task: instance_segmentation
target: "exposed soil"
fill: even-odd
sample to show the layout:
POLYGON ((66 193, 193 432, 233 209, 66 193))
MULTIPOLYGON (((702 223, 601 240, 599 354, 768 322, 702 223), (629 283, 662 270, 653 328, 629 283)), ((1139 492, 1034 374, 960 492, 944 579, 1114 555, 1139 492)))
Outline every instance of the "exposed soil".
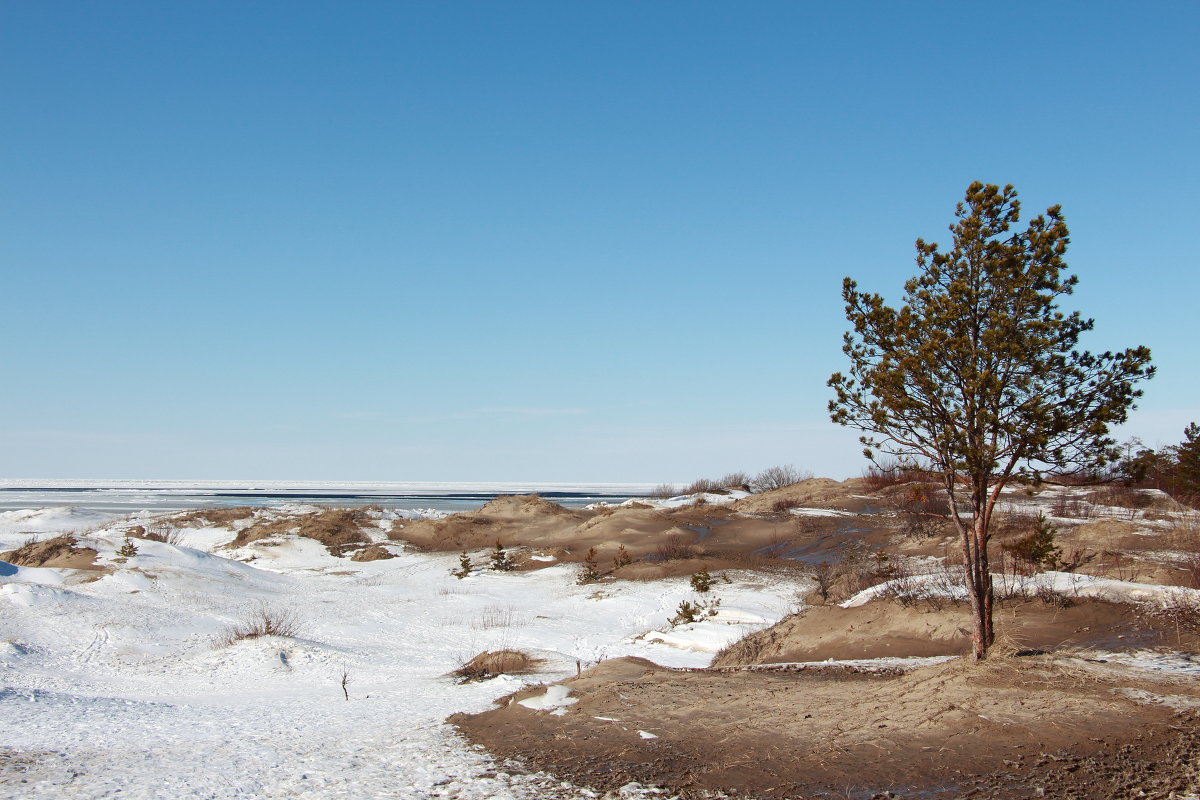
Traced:
MULTIPOLYGON (((785 513, 748 516, 726 506, 695 505, 672 509, 658 509, 642 506, 610 508, 595 511, 567 509, 533 495, 498 498, 476 512, 456 514, 441 520, 397 521, 388 536, 431 551, 477 550, 492 547, 499 541, 507 548, 519 548, 554 556, 557 562, 580 562, 592 547, 602 572, 613 572, 612 563, 622 545, 641 566, 624 568, 617 576, 626 579, 650 579, 695 572, 700 564, 666 565, 705 558, 710 569, 737 566, 764 566, 771 562, 799 564, 807 560, 809 551, 836 550, 845 546, 845 532, 880 544, 891 536, 890 530, 872 528, 854 529, 846 517, 798 517, 785 513)), ((544 567, 553 562, 525 559, 519 559, 520 568, 544 567)))
POLYGON ((811 669, 791 673, 669 670, 637 658, 614 659, 565 682, 576 701, 560 716, 522 706, 517 701, 541 695, 543 687, 526 689, 500 701, 500 707, 477 715, 457 715, 450 719, 473 741, 495 753, 600 790, 610 790, 635 780, 695 797, 717 790, 741 797, 783 798, 888 796, 1018 798, 1041 796, 1074 797, 1129 798, 1129 785, 1166 790, 1196 783, 1197 734, 1191 710, 1200 706, 1200 692, 1193 683, 1147 682, 1144 675, 1070 657, 995 658, 980 664, 959 660, 898 675, 811 669))

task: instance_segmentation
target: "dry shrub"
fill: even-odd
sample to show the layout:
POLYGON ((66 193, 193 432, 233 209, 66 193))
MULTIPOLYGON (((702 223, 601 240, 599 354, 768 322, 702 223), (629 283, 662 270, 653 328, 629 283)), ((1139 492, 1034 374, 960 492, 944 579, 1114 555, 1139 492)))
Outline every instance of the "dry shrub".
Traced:
POLYGON ((665 499, 673 497, 679 494, 673 484, 668 484, 664 483, 658 485, 651 490, 646 496, 652 498, 661 499, 665 499))
POLYGON ((873 493, 891 487, 913 482, 930 482, 934 476, 930 473, 915 466, 902 464, 894 460, 871 464, 860 475, 868 492, 873 493))
POLYGON ((184 546, 184 533, 171 523, 162 522, 145 526, 135 526, 127 532, 127 536, 165 543, 175 546, 184 546))
POLYGON ((676 534, 670 534, 656 547, 656 553, 659 559, 664 561, 689 559, 695 557, 696 553, 693 546, 684 542, 683 538, 676 534))
POLYGON ((706 493, 715 493, 719 494, 728 493, 724 486, 717 481, 705 478, 701 478, 694 481, 680 491, 680 495, 688 495, 706 493))
POLYGON ((749 483, 751 491, 759 493, 790 486, 813 477, 811 471, 802 471, 791 465, 780 465, 765 469, 756 475, 749 483))
POLYGON ((1165 621, 1179 632, 1194 634, 1200 633, 1200 598, 1189 592, 1180 590, 1168 593, 1164 599, 1162 605, 1153 612, 1153 616, 1165 621))
POLYGON ((772 511, 776 513, 783 513, 795 508, 803 507, 803 502, 796 498, 781 498, 772 504, 772 511))
POLYGON ((1200 589, 1200 553, 1193 552, 1185 554, 1182 560, 1178 562, 1178 566, 1182 571, 1184 575, 1183 585, 1189 588, 1196 589, 1200 589))
POLYGON ((1065 518, 1078 518, 1087 519, 1094 516, 1094 506, 1085 499, 1075 495, 1069 495, 1061 492, 1055 499, 1052 509, 1052 515, 1065 518))
POLYGON ((217 646, 228 646, 238 641, 269 636, 277 636, 291 638, 298 635, 302 627, 301 619, 293 609, 272 607, 269 603, 261 602, 251 610, 243 621, 234 625, 216 637, 217 646))
POLYGON ((753 479, 747 473, 739 471, 735 471, 726 474, 718 481, 722 487, 748 490, 753 479))
POLYGON ((949 524, 946 517, 948 510, 948 499, 945 492, 929 486, 920 484, 908 484, 905 488, 898 490, 889 497, 889 501, 899 514, 902 534, 909 538, 918 539, 933 538, 945 534, 949 524))
POLYGON ((864 590, 902 576, 902 569, 892 562, 889 555, 882 550, 874 551, 860 544, 851 548, 838 566, 838 574, 845 596, 852 596, 864 590))
POLYGON ((828 602, 829 597, 835 575, 835 567, 830 561, 821 561, 814 569, 814 573, 813 577, 817 584, 817 592, 823 602, 828 602))
POLYGON ((76 547, 77 539, 69 534, 62 534, 46 539, 39 539, 35 536, 29 538, 17 549, 0 554, 0 559, 17 566, 32 567, 39 567, 58 556, 68 556, 81 550, 76 547))
POLYGON ((1129 509, 1131 518, 1135 516, 1137 511, 1150 507, 1154 503, 1154 498, 1151 494, 1131 487, 1120 485, 1110 485, 1092 494, 1089 498, 1094 503, 1102 505, 1129 509))
POLYGON ((891 565, 892 575, 882 596, 893 600, 905 607, 918 605, 936 610, 964 603, 966 598, 964 590, 966 577, 961 567, 943 563, 930 571, 918 574, 901 565, 891 565))
POLYGON ((473 657, 451 673, 462 683, 485 680, 504 674, 520 674, 532 671, 541 661, 521 651, 508 649, 493 651, 485 651, 473 657))

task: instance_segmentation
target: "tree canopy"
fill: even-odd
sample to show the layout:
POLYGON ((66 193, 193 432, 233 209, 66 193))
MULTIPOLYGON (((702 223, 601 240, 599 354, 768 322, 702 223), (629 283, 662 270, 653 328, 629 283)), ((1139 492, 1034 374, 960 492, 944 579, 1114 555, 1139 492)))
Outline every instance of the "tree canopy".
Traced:
POLYGON ((918 274, 904 285, 904 304, 894 309, 880 295, 861 291, 851 277, 844 280, 843 295, 852 331, 845 333, 843 349, 850 361, 849 374, 835 373, 828 383, 836 392, 828 407, 834 422, 861 430, 868 459, 881 452, 941 474, 948 497, 947 514, 962 534, 969 589, 977 612, 976 655, 981 658, 991 640, 991 580, 987 568, 988 525, 1000 489, 1013 478, 1035 480, 1045 474, 1090 470, 1119 457, 1109 426, 1123 422, 1140 392, 1134 384, 1153 375, 1149 350, 1143 346, 1096 355, 1076 349, 1081 335, 1093 329, 1093 320, 1059 310, 1059 299, 1071 294, 1078 278, 1063 275, 1069 235, 1059 205, 1031 219, 1025 229, 1012 231, 1021 216, 1016 189, 975 182, 956 208, 950 248, 943 251, 936 242, 916 241, 918 274))

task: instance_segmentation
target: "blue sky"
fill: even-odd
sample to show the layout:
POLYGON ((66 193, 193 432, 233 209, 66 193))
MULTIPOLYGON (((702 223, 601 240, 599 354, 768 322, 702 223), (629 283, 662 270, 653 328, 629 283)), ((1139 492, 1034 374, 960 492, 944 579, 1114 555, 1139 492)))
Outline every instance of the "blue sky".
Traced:
POLYGON ((0 3, 0 258, 5 387, 0 405, 0 477, 222 478, 373 480, 670 481, 789 463, 837 478, 857 474, 864 465, 854 435, 827 422, 828 376, 843 367, 841 277, 898 300, 918 236, 944 242, 955 203, 972 180, 1016 185, 1028 214, 1061 202, 1073 237, 1067 260, 1081 282, 1070 306, 1097 320, 1089 350, 1149 345, 1159 370, 1123 434, 1171 444, 1200 413, 1194 351, 1197 266, 1200 5, 1189 3, 850 3, 61 3, 0 3))

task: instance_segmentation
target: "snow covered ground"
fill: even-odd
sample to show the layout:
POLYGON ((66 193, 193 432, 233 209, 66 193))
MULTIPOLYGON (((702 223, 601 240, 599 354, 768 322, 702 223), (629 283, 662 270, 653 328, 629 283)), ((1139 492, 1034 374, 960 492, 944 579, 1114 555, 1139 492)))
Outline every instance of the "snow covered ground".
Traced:
POLYGON ((17 547, 33 532, 84 531, 79 544, 97 549, 99 563, 112 571, 86 583, 72 570, 0 567, 0 798, 519 798, 592 796, 543 776, 507 771, 467 745, 443 721, 451 712, 485 710, 493 699, 531 682, 554 681, 601 659, 634 654, 668 666, 704 666, 719 647, 794 610, 798 585, 757 575, 737 575, 713 588, 721 603, 717 617, 674 630, 666 624, 682 600, 697 599, 685 579, 576 585, 573 567, 556 566, 530 573, 483 572, 459 581, 450 575, 457 556, 404 552, 395 559, 360 563, 331 557, 321 545, 308 539, 265 540, 232 553, 218 549, 233 533, 218 528, 185 532, 186 548, 137 539, 138 554, 121 562, 119 523, 94 513, 57 509, 0 513, 0 551, 17 547), (519 648, 545 660, 538 674, 460 685, 446 675, 480 650, 519 648), (291 613, 301 626, 296 637, 263 637, 219 645, 221 634, 263 610, 291 613))

